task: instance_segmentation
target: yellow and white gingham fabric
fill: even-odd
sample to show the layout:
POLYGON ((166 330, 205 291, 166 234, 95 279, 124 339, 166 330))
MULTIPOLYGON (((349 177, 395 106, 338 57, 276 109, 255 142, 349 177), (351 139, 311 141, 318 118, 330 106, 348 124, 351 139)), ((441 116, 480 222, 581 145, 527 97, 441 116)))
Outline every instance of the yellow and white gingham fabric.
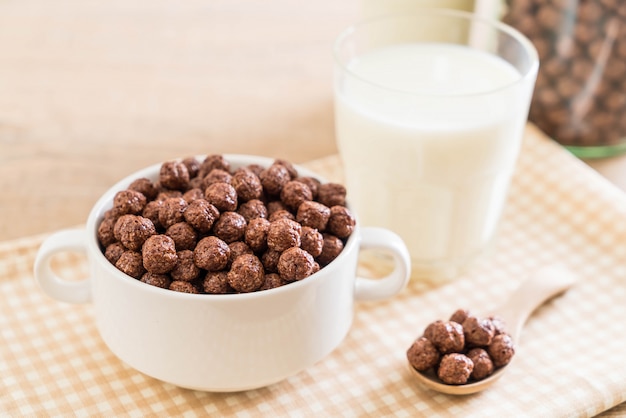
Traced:
MULTIPOLYGON (((91 305, 69 305, 50 299, 37 287, 32 274, 33 259, 43 237, 34 237, 0 244, 0 416, 131 416, 224 416, 247 417, 267 416, 420 417, 583 417, 596 415, 615 416, 626 414, 626 375, 626 196, 574 157, 529 127, 499 234, 489 257, 483 258, 458 280, 438 287, 413 282, 400 296, 386 302, 358 303, 352 330, 338 349, 318 364, 280 383, 263 389, 227 394, 204 393, 182 389, 145 376, 122 363, 107 349, 96 331, 91 305), (528 273, 540 266, 558 261, 568 266, 580 276, 577 286, 542 307, 528 321, 509 372, 491 389, 480 394, 458 397, 429 392, 413 382, 405 361, 405 349, 430 321, 447 317, 460 306, 484 313, 499 305, 528 273)), ((56 269, 67 279, 85 277, 88 271, 83 257, 74 253, 56 259, 56 269)), ((335 179, 341 174, 338 157, 330 157, 307 165, 328 178, 335 179)))

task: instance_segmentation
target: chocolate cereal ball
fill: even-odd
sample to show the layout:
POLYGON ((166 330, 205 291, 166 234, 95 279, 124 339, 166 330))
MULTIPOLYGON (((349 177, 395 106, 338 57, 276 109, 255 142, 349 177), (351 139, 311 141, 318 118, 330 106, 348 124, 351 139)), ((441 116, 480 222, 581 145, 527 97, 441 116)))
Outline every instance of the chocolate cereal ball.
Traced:
POLYGON ((331 262, 340 254, 344 247, 343 241, 339 238, 331 234, 323 233, 323 245, 321 254, 317 257, 317 261, 319 262, 322 267, 327 265, 331 262))
POLYGON ((258 218, 267 218, 268 214, 267 212, 267 208, 261 200, 257 199, 252 199, 239 205, 237 212, 245 218, 248 223, 253 219, 258 218))
POLYGON ((214 169, 210 172, 203 178, 202 183, 204 189, 215 183, 225 183, 230 184, 232 180, 232 175, 227 171, 220 169, 214 169))
POLYGON ((190 203, 184 213, 184 220, 201 233, 206 233, 210 231, 220 214, 217 208, 206 200, 200 199, 190 203))
POLYGON ((474 316, 468 316, 462 324, 465 340, 468 344, 479 347, 484 346, 488 346, 491 342, 495 334, 495 328, 491 321, 488 318, 480 319, 474 316))
POLYGON ((171 282, 170 277, 166 274, 157 274, 146 272, 141 277, 140 281, 153 286, 159 287, 165 289, 169 289, 171 282))
POLYGON ((487 351, 496 367, 501 367, 507 365, 511 360, 515 352, 513 341, 509 334, 499 334, 493 338, 493 340, 489 346, 488 345, 487 351))
POLYGON ((265 169, 264 167, 258 164, 251 164, 245 167, 251 171, 258 177, 260 177, 261 172, 265 169))
POLYGON ((205 157, 205 158, 201 164, 199 170, 198 175, 204 178, 208 174, 215 169, 220 169, 227 172, 230 172, 230 161, 226 160, 224 156, 217 154, 213 154, 205 157))
POLYGON ((328 207, 336 206, 337 205, 342 206, 346 206, 346 196, 347 192, 345 187, 343 185, 336 183, 326 183, 320 185, 318 189, 318 196, 317 200, 328 207))
POLYGON ((160 210, 163 205, 163 200, 154 200, 147 203, 141 215, 146 218, 151 220, 156 229, 158 230, 163 228, 159 220, 159 214, 160 210))
POLYGON ((236 258, 233 262, 230 270, 227 275, 227 279, 230 286, 238 292, 250 292, 258 290, 262 285, 265 279, 264 267, 260 260, 255 255, 249 254, 245 254, 236 258))
POLYGON ((154 235, 147 239, 142 248, 143 260, 143 264, 146 270, 149 272, 157 274, 164 274, 170 272, 178 262, 178 258, 175 245, 174 240, 166 235, 160 234, 158 235, 154 235))
POLYGON ((437 373, 440 380, 447 384, 454 385, 466 384, 473 370, 473 361, 463 354, 457 353, 443 355, 437 373))
POLYGON ((274 273, 270 273, 265 275, 265 280, 263 284, 258 290, 267 290, 279 287, 284 285, 288 283, 288 282, 283 280, 280 276, 279 274, 274 273))
POLYGON ((314 258, 319 256, 322 252, 324 242, 323 235, 316 229, 307 226, 303 226, 301 232, 301 248, 303 249, 313 256, 314 258))
POLYGON ((114 210, 113 208, 106 210, 103 215, 103 218, 104 220, 109 219, 117 219, 119 216, 114 210))
POLYGON ((290 179, 295 179, 298 175, 298 173, 292 163, 284 159, 276 159, 275 158, 274 163, 275 164, 281 165, 286 168, 289 174, 290 179))
POLYGON ((444 322, 441 320, 436 320, 428 325, 425 329, 423 333, 423 336, 428 339, 432 341, 435 331, 436 328, 440 326, 439 324, 444 322))
POLYGON ((283 201, 288 208, 294 211, 298 209, 298 208, 303 202, 312 200, 313 196, 311 191, 307 185, 301 182, 295 181, 288 181, 283 187, 280 194, 281 201, 283 201))
POLYGON ((195 294, 199 293, 195 286, 192 283, 184 281, 172 281, 169 287, 170 290, 177 291, 177 292, 195 294))
POLYGON ((264 252, 267 248, 267 241, 268 233, 271 223, 267 219, 261 218, 256 218, 251 220, 248 224, 244 234, 244 240, 252 250, 259 253, 264 252))
POLYGON ((228 283, 227 276, 228 273, 225 271, 219 271, 213 272, 209 271, 203 279, 202 286, 205 293, 214 294, 226 294, 234 292, 232 288, 228 283))
POLYGON ((462 351, 465 343, 463 327, 458 323, 451 321, 444 322, 444 321, 434 323, 429 338, 441 353, 444 354, 462 351))
POLYGON ((294 221, 296 220, 295 216, 292 212, 287 209, 280 209, 282 210, 277 210, 273 211, 268 217, 269 222, 273 222, 279 219, 288 219, 294 221))
POLYGON ((296 220, 304 226, 314 228, 320 231, 324 231, 326 227, 331 214, 330 208, 318 202, 312 201, 304 201, 298 208, 296 215, 296 220))
POLYGON ((237 208, 238 197, 235 188, 229 184, 219 182, 221 183, 214 183, 208 186, 205 191, 205 198, 221 212, 231 211, 235 211, 237 208))
POLYGON ((286 281, 301 280, 313 274, 315 261, 311 255, 306 251, 297 247, 292 247, 282 252, 282 253, 279 259, 277 268, 281 278, 286 281))
POLYGON ((186 167, 190 178, 195 178, 197 175, 199 171, 200 167, 200 162, 194 157, 186 157, 181 161, 186 167))
POLYGON ((219 238, 227 243, 231 243, 242 239, 246 230, 247 222, 243 216, 235 212, 223 212, 213 226, 213 233, 219 238))
POLYGON ((196 176, 190 179, 189 187, 192 188, 196 188, 201 190, 204 191, 205 187, 204 188, 203 182, 201 178, 196 176))
POLYGON ((197 240, 197 234, 193 227, 186 222, 180 222, 171 226, 166 230, 165 234, 173 239, 177 250, 191 250, 195 247, 197 240))
POLYGON ((261 260, 267 273, 278 273, 278 263, 281 253, 280 251, 276 251, 271 249, 266 250, 261 256, 261 260))
POLYGON ((241 241, 236 241, 229 244, 230 252, 229 263, 227 269, 237 257, 244 254, 255 254, 252 250, 245 242, 241 241))
POLYGON ((313 199, 317 199, 319 186, 322 185, 320 181, 312 177, 305 176, 301 176, 294 179, 296 181, 302 182, 308 186, 312 194, 313 199))
POLYGON ((280 211, 289 211, 287 207, 282 201, 278 200, 270 200, 267 204, 267 218, 269 219, 270 216, 274 213, 280 211))
POLYGON ((139 251, 146 240, 152 235, 156 234, 156 230, 152 222, 148 219, 141 216, 128 214, 130 215, 122 215, 116 222, 113 230, 115 236, 128 250, 139 251))
POLYGON ((421 337, 414 341, 407 351, 407 358, 412 367, 421 372, 428 370, 434 367, 439 363, 440 357, 439 351, 437 349, 431 341, 424 337, 421 337))
POLYGON ((177 161, 170 161, 162 163, 159 175, 159 183, 164 187, 171 190, 179 190, 183 191, 187 189, 189 185, 190 177, 187 167, 184 163, 177 161))
POLYGON ((132 214, 141 214, 147 202, 147 198, 140 192, 133 190, 122 190, 115 194, 113 202, 113 209, 117 215, 132 214))
POLYGON ((182 197, 185 201, 189 204, 196 200, 203 199, 204 199, 204 192, 201 188, 196 187, 192 188, 191 188, 184 193, 182 197))
POLYGON ((494 365, 488 353, 482 348, 475 348, 469 351, 467 355, 472 361, 474 365, 473 370, 470 377, 476 380, 481 380, 487 377, 493 373, 494 369, 494 365))
POLYGON ((230 253, 230 249, 227 243, 215 236, 207 236, 199 241, 194 250, 194 263, 201 268, 210 271, 218 271, 224 269, 228 264, 230 253))
POLYGON ((258 199, 262 196, 263 188, 260 179, 251 171, 245 168, 241 168, 236 171, 232 177, 231 184, 235 189, 239 200, 243 202, 254 199, 258 199))
POLYGON ((97 235, 99 243, 105 248, 117 241, 114 232, 114 227, 118 218, 114 217, 110 217, 103 219, 99 226, 98 225, 97 235))
POLYGON ((184 195, 183 194, 182 192, 178 190, 160 189, 156 199, 154 200, 159 200, 163 201, 169 198, 180 198, 184 195))
POLYGON ((291 178, 288 169, 283 165, 275 163, 261 172, 260 177, 261 182, 264 189, 267 194, 275 196, 279 196, 284 185, 291 180, 291 178))
POLYGON ((199 277, 200 273, 200 268, 195 265, 193 258, 193 251, 189 250, 183 250, 177 252, 177 257, 178 261, 177 263, 170 272, 171 278, 174 280, 178 280, 190 282, 195 280, 199 277))
POLYGON ((115 264, 122 254, 126 249, 120 242, 115 242, 106 247, 105 252, 105 257, 110 263, 115 264))
POLYGON ((145 272, 142 261, 142 254, 139 252, 130 250, 126 250, 119 258, 115 265, 119 270, 132 277, 136 279, 140 279, 145 272))
POLYGON ((159 211, 158 219, 162 227, 167 229, 172 225, 176 223, 184 221, 184 213, 188 206, 187 202, 182 197, 171 197, 164 200, 161 207, 159 211))
POLYGON ((133 181, 128 187, 129 190, 133 190, 141 193, 145 196, 148 201, 151 201, 155 199, 158 193, 158 189, 150 179, 146 178, 140 178, 133 181))
POLYGON ((291 247, 299 247, 301 242, 300 240, 301 228, 302 228, 300 224, 289 219, 282 218, 270 223, 270 224, 267 236, 267 244, 270 249, 281 252, 291 247))
POLYGON ((340 238, 346 238, 350 236, 354 229, 356 224, 356 220, 351 213, 346 207, 337 205, 330 208, 330 216, 328 220, 327 229, 328 232, 340 238))
POLYGON ((316 261, 314 261, 312 270, 312 274, 314 274, 318 272, 321 268, 318 262, 316 261))
POLYGON ((461 324, 471 315, 470 311, 466 309, 458 309, 450 316, 449 320, 461 324))

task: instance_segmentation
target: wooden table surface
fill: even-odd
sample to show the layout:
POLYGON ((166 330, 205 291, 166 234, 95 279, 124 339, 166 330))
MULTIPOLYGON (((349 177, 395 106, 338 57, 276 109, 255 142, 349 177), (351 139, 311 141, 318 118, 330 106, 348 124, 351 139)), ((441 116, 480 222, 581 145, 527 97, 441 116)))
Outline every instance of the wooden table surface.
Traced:
MULTIPOLYGON (((299 2, 280 0, 261 2, 249 0, 142 1, 136 0, 97 1, 93 0, 0 0, 0 232, 0 241, 50 231, 83 223, 93 203, 113 182, 143 166, 178 156, 212 153, 250 153, 302 162, 335 153, 332 99, 332 43, 339 31, 360 16, 358 0, 299 2)), ((593 162, 593 166, 626 189, 626 158, 593 162)))

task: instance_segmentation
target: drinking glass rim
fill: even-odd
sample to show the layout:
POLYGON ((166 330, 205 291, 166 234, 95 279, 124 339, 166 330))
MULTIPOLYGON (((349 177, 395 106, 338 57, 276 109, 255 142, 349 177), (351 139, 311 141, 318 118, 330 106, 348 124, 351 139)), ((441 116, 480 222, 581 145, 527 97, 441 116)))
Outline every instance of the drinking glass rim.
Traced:
MULTIPOLYGON (((493 94, 521 83, 531 77, 536 77, 539 66, 539 57, 535 46, 523 33, 511 26, 498 20, 482 16, 475 13, 465 11, 441 8, 425 8, 418 13, 402 14, 395 13, 380 15, 359 21, 345 28, 337 37, 333 46, 333 59, 338 67, 351 77, 376 88, 406 95, 417 95, 424 97, 442 98, 447 97, 467 97, 493 94), (426 15, 461 18, 467 21, 477 21, 489 26, 498 31, 504 32, 519 43, 528 56, 530 65, 524 74, 516 68, 520 75, 515 81, 507 83, 492 89, 468 93, 432 93, 412 92, 387 86, 370 80, 359 75, 348 67, 349 62, 344 62, 340 56, 340 50, 348 38, 356 33, 358 29, 383 20, 424 18, 426 15)), ((493 52, 483 51, 496 56, 493 52)), ((461 45, 451 43, 449 45, 461 45)))

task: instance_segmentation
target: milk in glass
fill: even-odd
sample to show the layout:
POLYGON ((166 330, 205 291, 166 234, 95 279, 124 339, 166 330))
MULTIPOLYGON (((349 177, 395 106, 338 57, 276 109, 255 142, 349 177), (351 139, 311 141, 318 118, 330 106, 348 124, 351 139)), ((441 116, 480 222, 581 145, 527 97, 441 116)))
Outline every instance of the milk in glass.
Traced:
POLYGON ((512 65, 497 56, 462 45, 438 43, 408 43, 387 46, 369 51, 353 59, 348 65, 345 75, 336 80, 336 134, 345 169, 348 194, 362 224, 382 226, 394 230, 405 240, 416 266, 432 264, 461 264, 483 250, 492 237, 505 201, 509 182, 518 152, 527 115, 530 87, 521 83, 522 76, 512 65))

